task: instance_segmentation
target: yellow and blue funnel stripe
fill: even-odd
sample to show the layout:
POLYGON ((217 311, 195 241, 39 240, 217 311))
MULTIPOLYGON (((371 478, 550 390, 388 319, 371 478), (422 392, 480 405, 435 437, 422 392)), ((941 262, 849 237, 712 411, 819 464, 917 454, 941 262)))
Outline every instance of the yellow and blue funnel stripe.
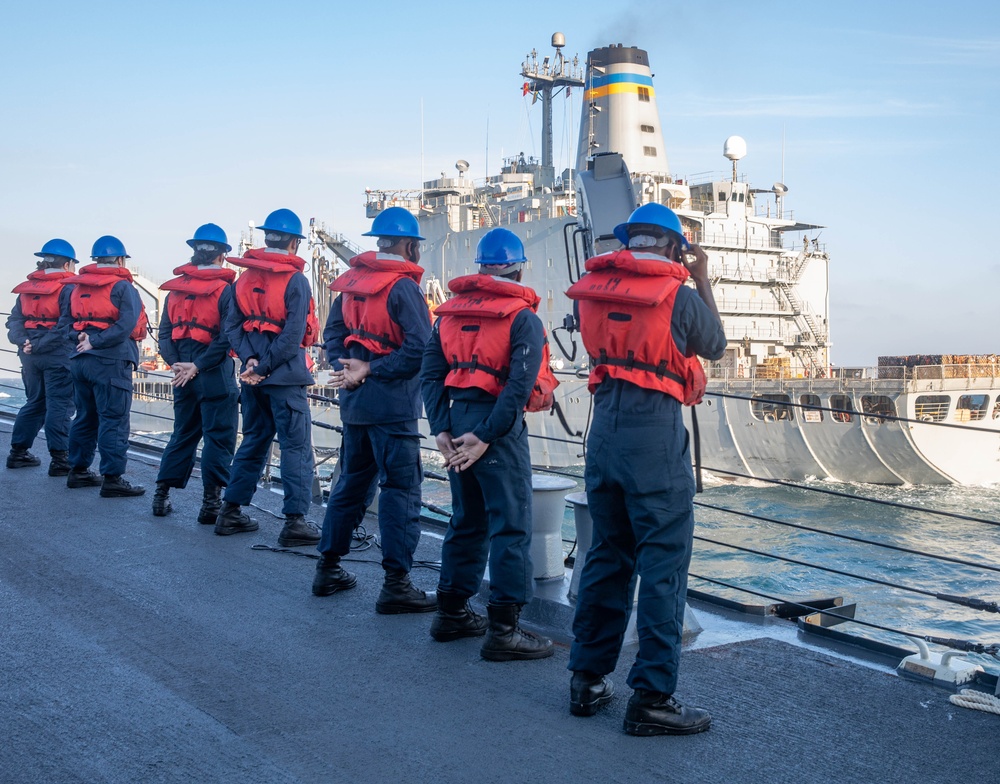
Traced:
POLYGON ((592 88, 586 91, 586 99, 592 100, 613 94, 626 93, 638 94, 642 88, 650 97, 654 95, 651 76, 632 73, 616 73, 612 74, 594 75, 592 82, 592 88))

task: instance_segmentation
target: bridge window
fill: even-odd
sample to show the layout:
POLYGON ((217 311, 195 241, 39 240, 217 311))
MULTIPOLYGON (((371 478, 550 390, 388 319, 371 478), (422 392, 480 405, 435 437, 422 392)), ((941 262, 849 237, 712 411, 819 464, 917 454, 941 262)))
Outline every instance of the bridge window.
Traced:
POLYGON ((657 153, 656 148, 651 146, 643 146, 644 156, 652 157, 656 157, 657 153))
POLYGON ((924 395, 917 397, 915 404, 915 416, 917 420, 939 422, 945 420, 950 404, 950 397, 947 395, 924 395))
MULTIPOLYGON (((804 421, 812 423, 823 421, 823 411, 803 408, 802 415, 804 421)), ((800 404, 804 406, 820 406, 821 402, 819 396, 814 394, 804 394, 800 396, 800 404)))
POLYGON ((653 133, 655 129, 654 130, 654 126, 650 125, 643 124, 640 126, 641 132, 648 133, 653 133))
POLYGON ((649 89, 646 87, 638 87, 638 97, 639 101, 644 102, 649 102, 650 100, 649 89))
POLYGON ((790 398, 787 394, 769 394, 767 395, 755 395, 751 402, 751 412, 754 418, 762 421, 771 422, 782 420, 789 421, 793 420, 793 416, 790 398))
POLYGON ((961 395, 958 399, 955 414, 955 419, 960 422, 971 421, 980 421, 985 419, 988 401, 988 396, 980 394, 978 395, 961 395))
POLYGON ((852 399, 849 395, 837 394, 830 397, 830 407, 834 409, 839 409, 831 414, 834 421, 845 423, 849 423, 853 421, 853 416, 850 412, 854 411, 852 399))
POLYGON ((896 416, 896 411, 893 400, 887 396, 881 395, 864 395, 861 399, 861 403, 862 411, 865 416, 865 421, 869 424, 884 424, 887 420, 880 418, 883 416, 896 416))

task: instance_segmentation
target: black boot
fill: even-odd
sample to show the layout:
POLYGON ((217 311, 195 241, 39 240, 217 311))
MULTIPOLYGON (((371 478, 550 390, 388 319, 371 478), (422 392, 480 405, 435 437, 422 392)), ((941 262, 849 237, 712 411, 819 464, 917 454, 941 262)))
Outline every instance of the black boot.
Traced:
POLYGON ((169 514, 172 510, 172 504, 169 498, 169 493, 170 487, 164 482, 156 482, 156 489, 152 501, 152 507, 153 515, 161 517, 169 514))
POLYGON ((489 619, 489 627, 486 639, 481 649, 482 658, 492 661, 526 660, 546 658, 553 655, 554 651, 551 640, 537 636, 520 628, 518 624, 521 607, 517 605, 499 605, 489 604, 487 608, 489 619))
POLYGON ((68 451, 50 450, 50 454, 51 460, 47 475, 55 477, 67 476, 71 470, 71 466, 68 460, 68 451))
POLYGON ((711 722, 711 715, 705 709, 682 706, 672 695, 640 689, 636 689, 628 704, 622 729, 628 734, 640 736, 663 735, 685 735, 698 733, 709 729, 711 722))
POLYGON ((67 488, 99 487, 103 485, 103 478, 98 474, 85 467, 72 467, 67 477, 67 488))
POLYGON ((6 462, 7 469, 14 469, 40 466, 41 462, 39 458, 30 453, 26 447, 16 447, 12 446, 6 462))
POLYGON ((215 524, 215 534, 225 536, 239 533, 256 531, 259 527, 257 522, 241 511, 240 505, 229 502, 225 502, 215 524))
POLYGON ((430 634, 436 641, 445 642, 467 637, 475 637, 482 636, 486 633, 487 625, 485 618, 475 613, 468 604, 468 599, 456 594, 439 591, 437 593, 438 608, 430 628, 430 634))
POLYGON ((217 486, 205 486, 203 493, 202 505, 197 520, 199 524, 209 525, 215 524, 222 507, 222 488, 217 486))
POLYGON ((329 596, 340 590, 346 590, 356 586, 357 580, 355 575, 346 571, 340 564, 340 556, 330 553, 322 553, 318 563, 312 586, 312 593, 316 596, 329 596))
POLYGON ((140 496, 145 493, 145 487, 138 485, 133 485, 120 475, 105 475, 103 481, 100 492, 100 496, 108 498, 113 497, 129 497, 140 496))
POLYGON ((570 686, 570 713, 576 716, 593 716, 600 707, 610 702, 614 693, 614 685, 605 677, 591 672, 581 671, 574 671, 570 686))
POLYGON ((320 541, 321 533, 317 525, 304 519, 304 515, 298 514, 286 514, 283 528, 278 537, 278 545, 282 547, 296 547, 310 545, 315 545, 320 541))
POLYGON ((434 593, 426 593, 412 585, 409 574, 401 571, 397 572, 387 571, 385 575, 384 583, 376 603, 376 612, 380 614, 396 614, 433 612, 437 607, 437 601, 434 593))

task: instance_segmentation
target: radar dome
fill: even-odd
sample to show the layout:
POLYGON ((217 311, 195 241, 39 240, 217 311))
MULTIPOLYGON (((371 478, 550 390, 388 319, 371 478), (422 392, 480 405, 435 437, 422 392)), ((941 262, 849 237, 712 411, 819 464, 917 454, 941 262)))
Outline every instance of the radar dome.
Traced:
POLYGON ((551 41, 551 45, 555 48, 561 48, 565 46, 565 36, 561 32, 557 32, 552 35, 551 41))
POLYGON ((747 152, 747 147, 746 142, 742 137, 734 135, 727 138, 724 144, 724 149, 723 153, 726 158, 734 162, 744 158, 747 152))

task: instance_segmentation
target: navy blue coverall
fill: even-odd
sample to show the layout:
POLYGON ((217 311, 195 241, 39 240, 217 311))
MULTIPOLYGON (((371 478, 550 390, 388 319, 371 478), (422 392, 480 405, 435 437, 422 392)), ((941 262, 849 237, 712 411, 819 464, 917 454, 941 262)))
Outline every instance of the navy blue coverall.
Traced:
MULTIPOLYGON (((683 424, 681 403, 670 395, 607 376, 594 393, 594 419, 588 439, 585 477, 589 508, 594 523, 593 540, 582 573, 573 628, 575 640, 571 648, 569 669, 604 675, 614 671, 623 642, 631 601, 630 585, 636 570, 641 577, 636 618, 640 646, 628 677, 628 686, 672 695, 676 688, 694 522, 693 513, 694 480, 687 432, 683 424)), ((724 355, 726 340, 722 326, 694 289, 683 286, 678 290, 670 327, 678 349, 687 356, 697 355, 714 360, 724 355)))
POLYGON ((417 282, 403 277, 394 284, 386 300, 389 317, 402 328, 404 338, 399 348, 380 356, 355 343, 345 349, 344 341, 351 333, 344 323, 341 296, 333 302, 324 332, 324 344, 329 362, 339 369, 338 357, 356 358, 370 363, 370 376, 355 390, 340 389, 340 412, 343 425, 343 441, 340 478, 329 499, 318 551, 343 556, 348 555, 354 528, 363 515, 369 488, 377 475, 381 493, 378 512, 384 570, 409 573, 420 534, 419 521, 422 477, 417 421, 421 413, 419 374, 424 347, 430 332, 430 319, 427 304, 417 282))
POLYGON ((138 344, 130 336, 140 317, 142 305, 139 293, 128 280, 119 280, 111 288, 110 299, 119 312, 118 320, 105 329, 88 327, 83 330, 88 334, 93 349, 85 352, 75 352, 77 332, 72 325, 74 320, 68 306, 63 312, 59 326, 72 340, 70 367, 74 383, 76 415, 69 433, 69 461, 74 470, 85 471, 91 466, 96 448, 100 450, 100 473, 105 476, 120 476, 126 469, 131 407, 133 392, 132 375, 139 362, 138 344))
MULTIPOLYGON (((73 382, 70 371, 70 353, 76 345, 58 325, 51 328, 26 328, 19 295, 6 322, 9 340, 17 346, 26 401, 17 414, 11 437, 11 448, 30 449, 44 424, 48 450, 64 452, 68 450, 68 434, 74 409, 73 398, 73 382), (25 354, 22 347, 27 339, 31 341, 31 354, 25 354)), ((67 312, 73 285, 69 284, 62 287, 59 297, 60 312, 67 312)))
POLYGON ((312 292, 308 280, 302 272, 295 272, 289 279, 284 296, 287 317, 280 333, 243 331, 243 323, 246 318, 234 296, 225 321, 225 334, 241 360, 241 373, 251 358, 259 359, 254 372, 267 377, 255 386, 241 384, 243 440, 234 458, 224 501, 242 506, 250 504, 265 465, 271 444, 276 434, 281 451, 279 464, 284 494, 283 511, 285 515, 306 515, 311 504, 314 463, 311 435, 311 422, 306 388, 313 383, 302 344, 312 292))
POLYGON ((545 338, 543 326, 537 315, 527 309, 518 312, 510 327, 511 349, 510 374, 499 397, 477 388, 452 388, 443 386, 450 367, 443 353, 437 324, 426 347, 421 377, 424 401, 432 433, 448 432, 456 437, 469 431, 490 446, 471 467, 461 472, 449 471, 453 513, 443 544, 439 591, 469 598, 478 592, 488 560, 491 604, 524 606, 533 597, 533 570, 530 555, 532 517, 531 506, 532 487, 530 453, 524 409, 539 372, 545 338))
MULTIPOLYGON (((235 362, 228 356, 229 342, 222 329, 208 345, 187 337, 176 341, 172 337, 173 326, 169 313, 170 297, 185 296, 182 292, 171 292, 167 297, 158 329, 159 352, 165 363, 192 362, 199 368, 198 373, 186 385, 173 388, 174 431, 162 455, 157 481, 176 488, 185 488, 193 470, 198 443, 204 438, 201 461, 202 481, 205 488, 224 487, 228 484, 237 435, 239 393, 235 378, 235 362)), ((222 292, 217 302, 222 324, 233 301, 233 288, 230 284, 222 292)))

